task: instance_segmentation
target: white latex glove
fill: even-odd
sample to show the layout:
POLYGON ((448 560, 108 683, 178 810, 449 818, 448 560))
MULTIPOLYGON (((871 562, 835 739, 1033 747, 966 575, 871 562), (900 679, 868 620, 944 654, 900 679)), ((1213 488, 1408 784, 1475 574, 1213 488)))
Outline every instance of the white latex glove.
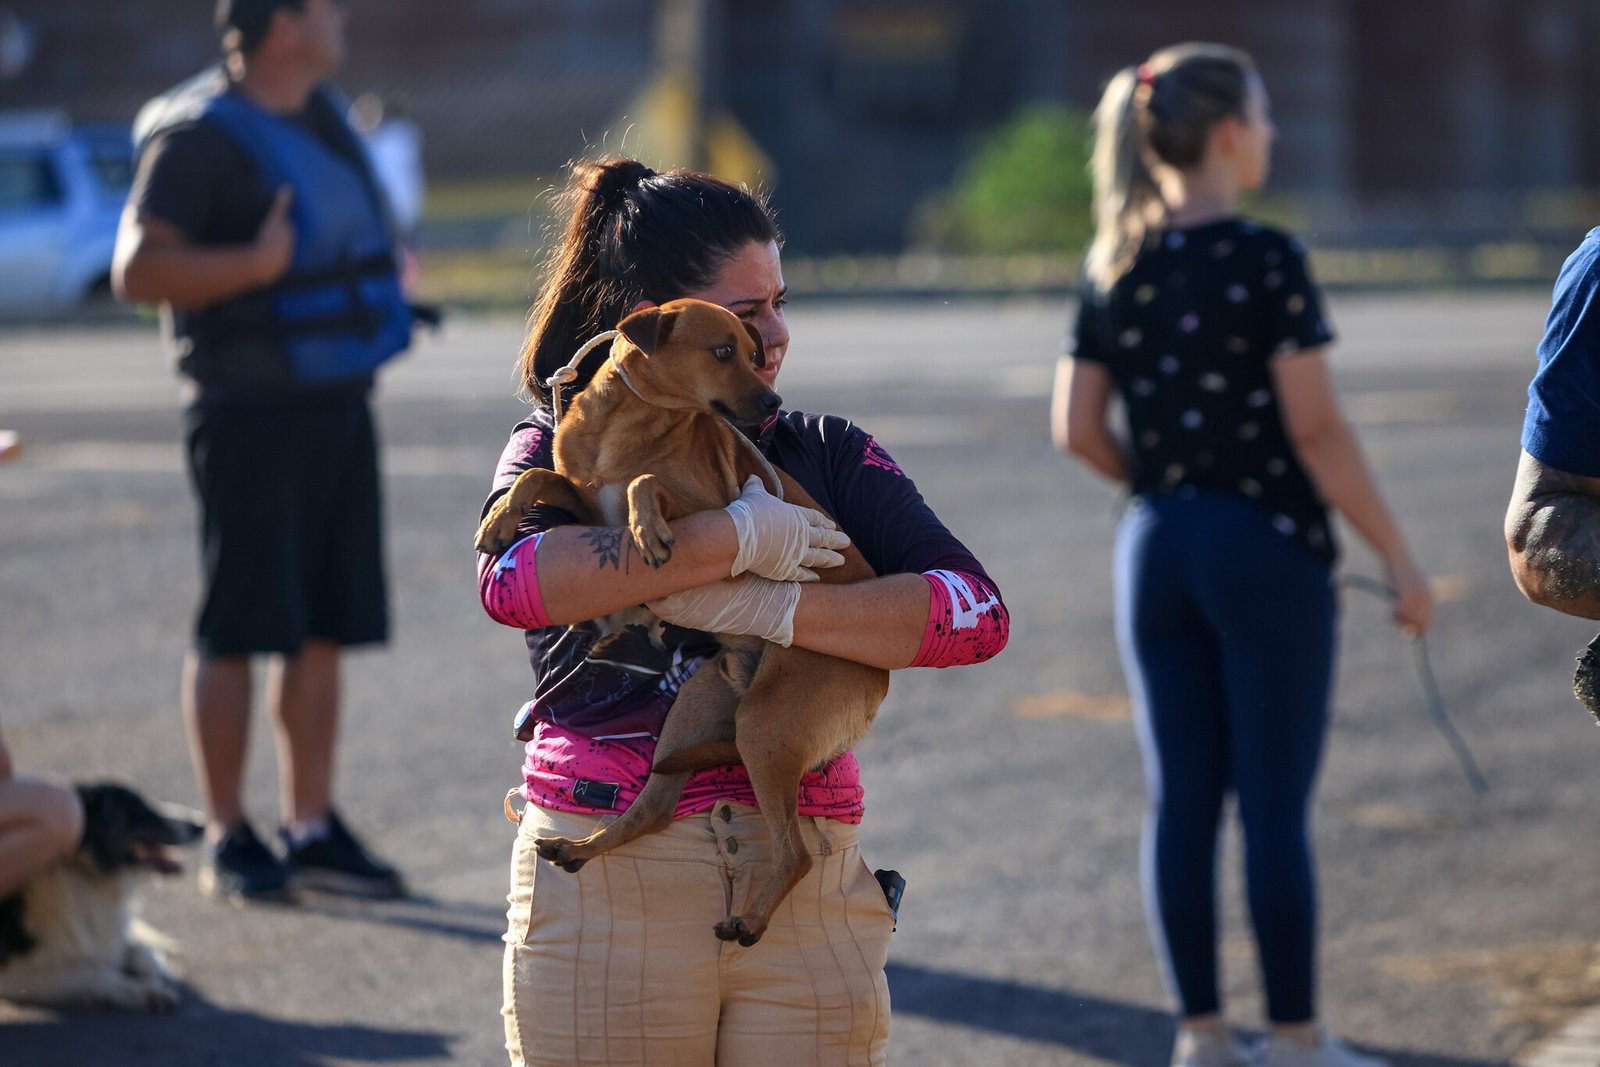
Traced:
POLYGON ((787 647, 793 642, 793 621, 800 594, 799 584, 794 581, 774 581, 751 573, 690 589, 647 603, 647 607, 668 622, 682 627, 713 633, 757 636, 787 647))
POLYGON ((752 474, 745 482, 739 497, 725 508, 733 519, 738 538, 738 551, 730 573, 733 577, 747 572, 779 581, 817 581, 814 568, 838 567, 844 560, 837 550, 849 546, 849 537, 827 516, 813 509, 787 503, 768 493, 760 477, 752 474))

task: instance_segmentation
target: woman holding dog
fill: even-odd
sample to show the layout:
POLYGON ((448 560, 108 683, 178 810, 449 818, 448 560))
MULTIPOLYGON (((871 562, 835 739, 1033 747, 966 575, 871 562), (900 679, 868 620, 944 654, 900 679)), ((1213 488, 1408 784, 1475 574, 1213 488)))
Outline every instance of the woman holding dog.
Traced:
POLYGON ((1070 354, 1060 363, 1052 408, 1053 440, 1100 473, 1131 488, 1132 502, 1119 524, 1115 554, 1117 631, 1141 744, 1149 799, 1141 870, 1153 943, 1181 1012, 1173 1065, 1223 1067, 1252 1059, 1269 1067, 1372 1067, 1382 1062, 1355 1052, 1318 1025, 1315 999, 1315 890, 1308 810, 1327 727, 1336 633, 1331 506, 1370 545, 1386 567, 1397 624, 1414 637, 1428 629, 1433 607, 1428 589, 1338 407, 1323 353, 1333 338, 1298 240, 1238 214, 1239 197, 1264 183, 1274 134, 1265 88, 1249 57, 1229 47, 1193 44, 1168 48, 1112 77, 1095 113, 1094 181, 1096 228, 1070 354), (1248 1052, 1227 1027, 1218 992, 1215 854, 1225 795, 1236 794, 1246 851, 1245 881, 1271 1029, 1263 1047, 1248 1052), (1126 432, 1107 419, 1113 395, 1122 399, 1126 432))
MULTIPOLYGON (((859 854, 856 829, 864 807, 859 768, 849 752, 804 777, 797 799, 813 867, 784 902, 759 945, 744 949, 712 935, 765 865, 769 835, 742 766, 691 774, 671 827, 627 843, 569 874, 538 859, 534 839, 585 836, 631 803, 648 777, 656 736, 679 687, 716 649, 706 630, 746 633, 879 667, 946 666, 987 660, 1005 645, 1008 620, 998 592, 978 561, 939 521, 912 483, 870 435, 842 418, 783 411, 761 428, 756 445, 831 514, 880 577, 850 586, 806 583, 810 569, 837 564, 844 538, 817 513, 781 502, 753 484, 731 506, 675 520, 672 558, 655 570, 641 561, 625 528, 587 528, 553 507, 535 508, 523 525, 524 540, 479 561, 481 599, 492 618, 525 631, 534 673, 534 698, 524 710, 523 806, 512 864, 503 1010, 512 1064, 852 1064, 884 1062, 889 1010, 884 964, 894 918, 884 891, 859 854), (567 626, 647 602, 669 624, 656 633, 635 632, 591 659, 592 633, 567 626)), ((520 374, 537 407, 513 432, 497 471, 490 504, 528 467, 552 467, 552 378, 566 401, 582 389, 608 354, 602 344, 564 385, 556 376, 583 344, 638 309, 689 296, 727 307, 759 332, 769 386, 781 371, 789 346, 778 227, 763 199, 704 174, 654 171, 632 160, 576 164, 564 203, 571 218, 532 314, 520 374)))

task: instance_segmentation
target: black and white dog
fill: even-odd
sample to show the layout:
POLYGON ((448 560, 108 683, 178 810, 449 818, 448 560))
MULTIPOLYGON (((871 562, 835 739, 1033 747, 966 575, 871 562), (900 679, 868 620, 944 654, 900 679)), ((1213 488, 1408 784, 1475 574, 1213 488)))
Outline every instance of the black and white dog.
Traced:
POLYGON ((204 828, 187 813, 162 812, 127 786, 105 783, 78 786, 85 813, 84 837, 75 853, 32 877, 19 891, 0 900, 0 1000, 57 1008, 95 1006, 158 1012, 174 1010, 179 1000, 179 990, 166 958, 166 939, 135 917, 136 878, 142 870, 175 873, 180 867, 167 848, 195 842, 204 828))

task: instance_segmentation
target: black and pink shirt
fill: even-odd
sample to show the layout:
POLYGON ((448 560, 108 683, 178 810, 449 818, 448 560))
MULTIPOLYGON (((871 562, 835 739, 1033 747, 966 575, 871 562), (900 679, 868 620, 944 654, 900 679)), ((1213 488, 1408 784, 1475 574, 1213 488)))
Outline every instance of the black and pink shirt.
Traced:
MULTIPOLYGON (((664 624, 653 641, 642 635, 603 662, 588 658, 595 636, 587 629, 548 624, 532 572, 538 537, 549 528, 577 521, 561 508, 537 508, 523 520, 524 539, 499 557, 479 557, 480 594, 486 610, 498 622, 524 628, 535 679, 530 710, 538 725, 526 751, 524 797, 534 804, 563 811, 624 810, 647 779, 656 736, 681 684, 717 650, 709 635, 664 624)), ((933 592, 929 631, 914 665, 944 666, 987 660, 1005 645, 1009 619, 996 587, 974 556, 945 528, 898 465, 870 435, 844 418, 785 411, 764 429, 756 442, 768 459, 795 479, 842 526, 877 574, 922 573, 933 592)), ((801 781, 801 813, 858 822, 863 806, 858 766, 847 753, 801 781)), ((553 422, 549 410, 540 407, 514 429, 500 462, 486 510, 526 468, 552 466, 553 422)), ((743 766, 705 770, 690 777, 678 810, 679 816, 709 809, 720 798, 755 804, 743 766)))

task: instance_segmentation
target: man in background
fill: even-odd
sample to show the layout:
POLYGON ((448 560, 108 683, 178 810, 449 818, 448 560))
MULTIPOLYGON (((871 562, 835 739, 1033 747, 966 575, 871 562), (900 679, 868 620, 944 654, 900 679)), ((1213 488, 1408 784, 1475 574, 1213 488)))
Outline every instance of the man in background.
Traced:
POLYGON ((386 641, 388 621, 376 439, 369 399, 376 369, 410 344, 411 315, 399 288, 392 222, 342 101, 326 82, 343 59, 345 11, 339 0, 218 0, 224 62, 145 105, 135 126, 141 157, 115 249, 114 282, 123 299, 162 305, 164 327, 191 392, 185 418, 190 476, 199 505, 204 588, 183 679, 184 717, 208 820, 208 847, 200 876, 203 891, 233 901, 285 898, 296 885, 381 898, 404 892, 398 872, 369 853, 337 815, 333 802, 342 648, 386 641), (282 811, 281 851, 272 850, 254 831, 242 804, 252 698, 252 658, 270 655, 267 698, 275 717, 282 811))

